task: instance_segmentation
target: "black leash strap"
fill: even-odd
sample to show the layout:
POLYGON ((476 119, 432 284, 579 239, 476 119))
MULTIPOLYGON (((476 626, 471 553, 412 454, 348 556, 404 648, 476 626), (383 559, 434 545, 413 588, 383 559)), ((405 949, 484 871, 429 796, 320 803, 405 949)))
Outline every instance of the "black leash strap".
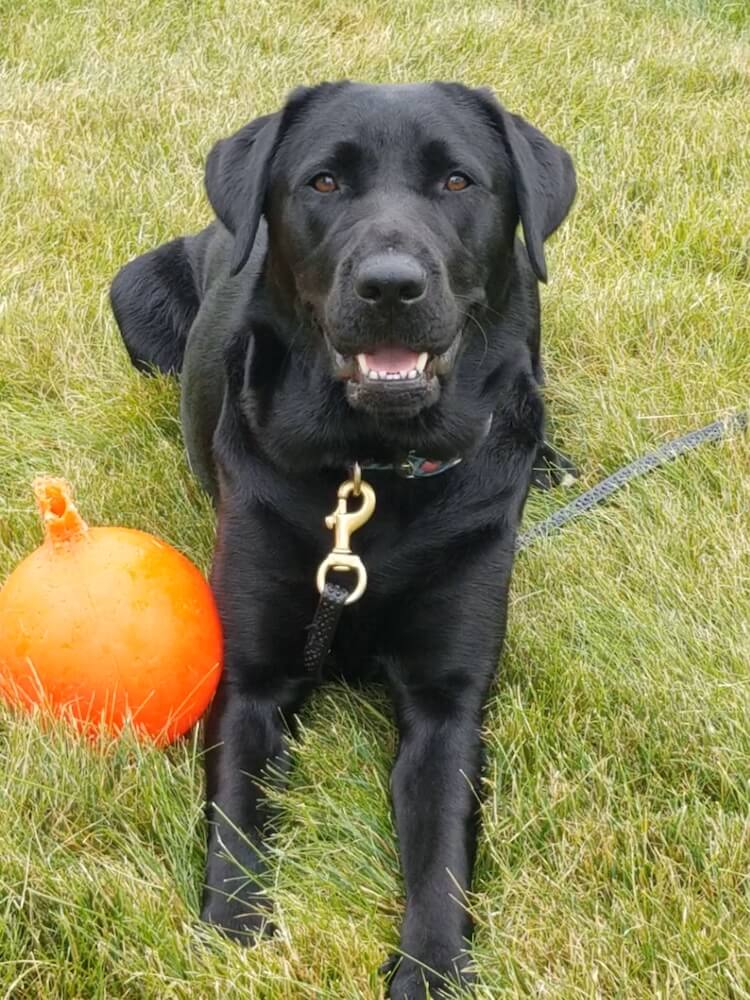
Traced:
POLYGON ((716 421, 703 428, 692 431, 663 445, 615 472, 542 521, 533 525, 518 537, 516 543, 516 551, 524 549, 540 539, 550 536, 570 521, 580 516, 606 500, 628 482, 668 463, 681 455, 707 442, 716 442, 746 430, 750 421, 747 410, 733 413, 727 419, 716 421))
POLYGON ((337 627, 347 600, 351 591, 335 583, 328 581, 323 588, 316 611, 308 631, 303 657, 305 671, 318 675, 322 674, 325 662, 330 652, 337 627))

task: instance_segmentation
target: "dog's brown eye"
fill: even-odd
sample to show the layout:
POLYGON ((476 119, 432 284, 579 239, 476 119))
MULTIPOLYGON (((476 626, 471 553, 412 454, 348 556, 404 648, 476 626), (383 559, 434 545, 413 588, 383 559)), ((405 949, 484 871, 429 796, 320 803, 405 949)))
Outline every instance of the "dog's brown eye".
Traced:
POLYGON ((468 187, 471 183, 470 179, 462 173, 456 172, 449 176, 445 184, 445 188, 450 191, 454 192, 463 190, 468 187))
POLYGON ((338 186, 334 177, 327 173, 322 173, 315 176, 310 182, 311 186, 320 193, 330 193, 338 189, 338 186))

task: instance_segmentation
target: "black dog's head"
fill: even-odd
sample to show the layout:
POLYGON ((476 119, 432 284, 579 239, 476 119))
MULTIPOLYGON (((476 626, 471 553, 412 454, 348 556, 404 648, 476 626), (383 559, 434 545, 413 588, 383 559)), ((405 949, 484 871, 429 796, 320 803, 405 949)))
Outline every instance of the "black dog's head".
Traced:
POLYGON ((236 274, 247 263, 262 213, 269 225, 269 271, 325 355, 331 378, 342 381, 350 406, 387 422, 408 419, 435 405, 466 355, 463 334, 471 316, 485 308, 496 309, 505 289, 519 218, 531 266, 539 280, 547 280, 543 243, 566 216, 575 192, 575 177, 569 155, 522 119, 505 111, 488 92, 451 84, 369 86, 345 82, 295 90, 282 111, 254 121, 213 148, 207 164, 206 187, 215 212, 236 238, 231 270, 236 274))

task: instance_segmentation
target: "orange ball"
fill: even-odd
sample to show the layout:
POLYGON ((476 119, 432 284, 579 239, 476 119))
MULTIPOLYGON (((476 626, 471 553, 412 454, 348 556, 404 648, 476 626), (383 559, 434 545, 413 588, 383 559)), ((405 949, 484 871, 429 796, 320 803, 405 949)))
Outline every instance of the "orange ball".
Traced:
POLYGON ((88 528, 74 507, 65 481, 45 478, 33 484, 45 527, 45 543, 16 567, 0 591, 0 692, 9 702, 28 708, 39 703, 73 719, 83 730, 94 731, 100 726, 119 733, 126 721, 161 744, 169 742, 190 729, 206 709, 217 687, 221 669, 222 641, 220 624, 210 588, 197 568, 177 550, 147 533, 119 527, 88 528))

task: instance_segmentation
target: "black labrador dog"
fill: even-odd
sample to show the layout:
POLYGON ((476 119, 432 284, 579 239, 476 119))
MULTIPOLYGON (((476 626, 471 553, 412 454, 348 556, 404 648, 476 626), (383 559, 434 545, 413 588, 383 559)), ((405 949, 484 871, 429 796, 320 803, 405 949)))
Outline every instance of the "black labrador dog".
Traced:
POLYGON ((218 503, 218 535, 212 582, 224 630, 225 670, 206 722, 208 849, 202 917, 240 940, 269 926, 269 905, 258 889, 268 808, 255 780, 269 763, 283 765, 287 727, 321 676, 304 670, 303 649, 317 603, 316 568, 332 546, 323 518, 335 505, 337 488, 357 462, 377 493, 377 509, 353 545, 366 565, 370 582, 363 598, 343 611, 328 665, 344 678, 381 678, 392 695, 400 739, 391 785, 406 897, 398 960, 390 960, 390 997, 420 999, 449 981, 467 981, 471 921, 460 895, 470 884, 475 849, 482 713, 500 653, 516 533, 534 471, 544 482, 571 469, 544 441, 538 281, 546 280, 544 242, 564 219, 576 194, 570 156, 524 120, 507 112, 489 92, 451 84, 373 86, 342 82, 295 90, 280 112, 258 118, 211 149, 205 183, 217 219, 199 235, 177 239, 125 265, 112 283, 112 306, 132 361, 140 368, 181 372, 183 428, 191 467, 218 503), (515 237, 520 219, 525 245, 515 237))

